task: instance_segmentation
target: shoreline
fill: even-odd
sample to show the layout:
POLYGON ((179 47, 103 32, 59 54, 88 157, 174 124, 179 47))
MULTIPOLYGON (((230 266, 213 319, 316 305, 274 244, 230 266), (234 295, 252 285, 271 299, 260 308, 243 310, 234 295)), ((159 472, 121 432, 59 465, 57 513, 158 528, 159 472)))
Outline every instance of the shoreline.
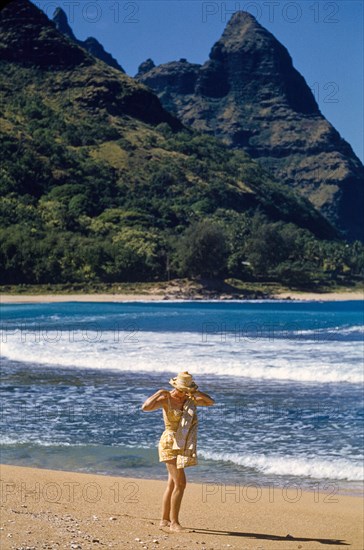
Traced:
POLYGON ((218 484, 188 483, 180 512, 181 524, 194 531, 182 533, 171 533, 169 529, 159 530, 161 500, 167 481, 91 474, 5 465, 0 465, 3 494, 0 537, 2 549, 9 549, 29 546, 36 548, 95 548, 102 546, 117 548, 180 548, 230 549, 263 550, 301 549, 314 550, 330 545, 333 550, 349 544, 353 550, 362 549, 364 541, 362 521, 363 501, 360 497, 328 494, 303 491, 299 496, 294 488, 283 491, 277 487, 274 493, 267 488, 257 489, 253 487, 218 484))
POLYGON ((191 296, 187 295, 183 296, 167 294, 147 293, 149 294, 109 294, 105 293, 87 294, 24 294, 2 294, 0 297, 0 304, 52 303, 73 302, 118 302, 122 303, 133 302, 160 302, 209 301, 219 301, 223 302, 238 301, 248 302, 265 301, 325 301, 364 301, 364 290, 362 291, 317 293, 309 292, 305 293, 295 292, 285 292, 265 298, 239 298, 223 295, 219 298, 211 298, 201 295, 191 296))

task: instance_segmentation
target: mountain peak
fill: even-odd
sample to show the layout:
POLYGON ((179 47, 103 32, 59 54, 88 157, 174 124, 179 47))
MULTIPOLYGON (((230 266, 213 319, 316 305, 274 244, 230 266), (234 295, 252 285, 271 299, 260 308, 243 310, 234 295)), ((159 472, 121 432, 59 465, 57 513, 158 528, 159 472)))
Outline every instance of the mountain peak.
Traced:
POLYGON ((71 39, 75 41, 77 41, 77 40, 68 22, 68 19, 66 14, 62 8, 58 7, 57 7, 53 15, 53 21, 58 31, 67 36, 71 39))
POLYGON ((321 114, 313 94, 302 75, 294 68, 291 56, 286 48, 250 14, 240 10, 234 14, 229 21, 221 37, 212 48, 209 60, 217 62, 224 68, 230 85, 230 89, 241 90, 242 85, 249 83, 250 90, 245 92, 252 96, 259 93, 263 90, 263 100, 269 100, 269 98, 278 98, 297 113, 308 114, 321 114), (269 85, 269 96, 266 93, 269 85))
POLYGON ((222 38, 234 37, 238 42, 243 41, 247 33, 252 32, 262 32, 267 35, 270 34, 265 28, 260 25, 256 18, 249 13, 244 11, 236 11, 232 16, 228 22, 225 28, 223 33, 222 38))
POLYGON ((279 43, 268 30, 261 26, 257 20, 249 12, 239 11, 232 16, 227 24, 221 37, 213 49, 210 57, 214 58, 214 52, 218 47, 222 48, 227 52, 234 53, 243 49, 247 51, 252 49, 256 50, 261 48, 265 48, 273 42, 279 43))
POLYGON ((114 68, 124 73, 124 70, 113 56, 105 50, 101 43, 95 37, 89 37, 84 41, 78 40, 74 34, 68 22, 67 16, 61 7, 57 7, 53 15, 53 21, 58 31, 69 38, 97 58, 114 68))
POLYGON ((155 64, 153 60, 150 58, 148 58, 148 59, 140 64, 138 68, 138 73, 136 74, 140 75, 150 71, 154 68, 155 68, 155 64))

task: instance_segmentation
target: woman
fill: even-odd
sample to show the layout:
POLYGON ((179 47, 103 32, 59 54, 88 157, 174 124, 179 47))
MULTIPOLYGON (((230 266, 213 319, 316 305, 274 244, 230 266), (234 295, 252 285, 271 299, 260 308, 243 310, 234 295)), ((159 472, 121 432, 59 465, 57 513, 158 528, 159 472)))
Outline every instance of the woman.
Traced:
POLYGON ((186 530, 180 525, 178 518, 181 503, 186 485, 185 467, 197 464, 196 446, 197 442, 197 419, 196 406, 211 406, 216 402, 206 393, 198 391, 198 387, 189 373, 185 371, 180 373, 168 382, 175 388, 170 391, 161 389, 147 399, 142 406, 142 411, 153 411, 163 407, 163 416, 165 424, 165 429, 160 439, 158 447, 160 462, 165 462, 168 473, 168 482, 166 490, 163 496, 162 509, 162 518, 160 524, 161 528, 168 526, 171 531, 182 531, 186 530))

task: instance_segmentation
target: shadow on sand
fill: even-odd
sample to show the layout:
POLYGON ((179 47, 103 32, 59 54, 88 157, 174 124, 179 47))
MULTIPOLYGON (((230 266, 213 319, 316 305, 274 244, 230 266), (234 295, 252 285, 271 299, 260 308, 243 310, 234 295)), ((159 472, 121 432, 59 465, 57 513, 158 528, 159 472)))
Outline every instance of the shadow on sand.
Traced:
POLYGON ((287 542, 316 542, 321 544, 334 545, 338 545, 349 546, 350 544, 342 540, 334 539, 309 538, 305 537, 295 537, 291 535, 282 536, 270 534, 256 533, 233 531, 214 530, 208 529, 202 529, 190 527, 185 527, 193 532, 201 534, 209 534, 225 536, 242 537, 257 539, 262 540, 267 540, 287 542))

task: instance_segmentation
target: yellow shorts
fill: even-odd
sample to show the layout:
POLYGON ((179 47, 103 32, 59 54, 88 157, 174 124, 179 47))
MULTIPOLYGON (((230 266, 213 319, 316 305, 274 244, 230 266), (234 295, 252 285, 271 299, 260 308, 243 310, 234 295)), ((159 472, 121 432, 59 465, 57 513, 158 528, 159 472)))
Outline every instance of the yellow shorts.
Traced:
POLYGON ((162 434, 158 445, 159 461, 165 461, 173 459, 177 457, 178 453, 178 449, 172 449, 174 439, 173 434, 176 433, 169 430, 165 430, 162 434))

